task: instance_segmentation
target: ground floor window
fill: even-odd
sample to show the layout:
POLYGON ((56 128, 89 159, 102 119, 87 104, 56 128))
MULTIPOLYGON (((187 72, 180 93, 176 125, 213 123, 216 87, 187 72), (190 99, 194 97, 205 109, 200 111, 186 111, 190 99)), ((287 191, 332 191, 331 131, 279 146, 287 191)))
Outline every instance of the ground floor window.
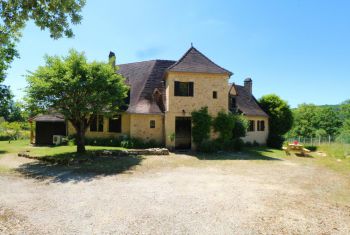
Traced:
POLYGON ((258 121, 257 122, 257 131, 264 131, 265 129, 265 121, 264 120, 260 120, 258 121))
POLYGON ((109 132, 117 133, 121 133, 122 120, 122 116, 120 115, 114 115, 113 117, 109 118, 109 132))
POLYGON ((103 128, 104 122, 103 115, 94 115, 92 118, 92 120, 90 126, 90 131, 93 132, 103 132, 103 128))
POLYGON ((255 121, 253 120, 249 120, 248 131, 249 132, 254 132, 255 130, 255 121))

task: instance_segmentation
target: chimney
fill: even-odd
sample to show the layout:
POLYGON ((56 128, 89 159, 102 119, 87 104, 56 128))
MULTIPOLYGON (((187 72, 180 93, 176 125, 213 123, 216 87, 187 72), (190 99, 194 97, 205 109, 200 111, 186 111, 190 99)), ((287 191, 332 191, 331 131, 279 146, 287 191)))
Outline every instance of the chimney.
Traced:
POLYGON ((110 51, 109 56, 109 63, 114 69, 116 65, 116 57, 114 52, 110 51))
POLYGON ((246 78, 244 81, 244 87, 251 95, 252 93, 252 79, 250 78, 246 78))

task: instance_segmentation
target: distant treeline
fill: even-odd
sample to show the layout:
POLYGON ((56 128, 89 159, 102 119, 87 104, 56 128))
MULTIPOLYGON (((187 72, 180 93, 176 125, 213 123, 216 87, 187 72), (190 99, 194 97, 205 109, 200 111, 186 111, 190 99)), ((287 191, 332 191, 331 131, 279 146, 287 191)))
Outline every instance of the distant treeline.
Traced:
POLYGON ((292 110, 294 119, 292 128, 287 134, 288 137, 295 137, 299 136, 306 137, 320 137, 329 136, 341 138, 350 140, 350 99, 345 101, 338 105, 323 105, 319 106, 312 104, 300 104, 297 108, 292 110))

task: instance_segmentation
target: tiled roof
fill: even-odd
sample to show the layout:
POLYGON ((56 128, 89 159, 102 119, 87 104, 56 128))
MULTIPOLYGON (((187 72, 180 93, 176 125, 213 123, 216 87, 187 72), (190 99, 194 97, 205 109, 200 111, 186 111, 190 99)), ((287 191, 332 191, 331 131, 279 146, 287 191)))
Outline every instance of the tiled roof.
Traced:
POLYGON ((130 95, 130 102, 128 107, 127 112, 132 113, 157 114, 161 113, 164 111, 161 105, 157 103, 153 96, 153 94, 156 89, 162 94, 163 101, 165 104, 165 99, 164 84, 163 80, 165 71, 167 68, 175 63, 175 61, 165 60, 153 60, 149 61, 140 62, 118 65, 119 69, 117 72, 122 75, 126 78, 126 83, 131 86, 130 95))
POLYGON ((200 52, 195 48, 191 47, 182 57, 181 59, 167 69, 167 71, 182 72, 206 73, 221 74, 227 74, 231 76, 232 74, 231 72, 219 66, 212 61, 200 52))
POLYGON ((254 97, 254 96, 250 94, 244 86, 234 85, 237 92, 236 101, 237 108, 245 115, 252 116, 261 116, 268 117, 268 116, 262 109, 259 105, 257 101, 254 97))

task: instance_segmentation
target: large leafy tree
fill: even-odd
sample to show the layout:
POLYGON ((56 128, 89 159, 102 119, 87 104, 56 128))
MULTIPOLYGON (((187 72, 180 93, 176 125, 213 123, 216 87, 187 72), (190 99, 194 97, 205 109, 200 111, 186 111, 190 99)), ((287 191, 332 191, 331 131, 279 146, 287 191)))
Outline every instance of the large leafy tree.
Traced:
POLYGON ((29 86, 27 87, 28 101, 32 107, 37 107, 43 110, 54 110, 64 115, 66 119, 70 121, 76 130, 77 136, 77 152, 81 153, 85 151, 85 133, 91 122, 94 115, 100 114, 111 115, 119 111, 124 104, 124 99, 127 95, 128 88, 125 84, 123 77, 115 72, 115 68, 109 64, 94 62, 89 64, 84 54, 71 50, 67 57, 46 57, 46 65, 38 68, 36 71, 28 75, 27 79, 29 86))
POLYGON ((342 125, 342 121, 341 116, 337 110, 333 107, 327 106, 317 106, 313 104, 300 104, 297 109, 294 110, 294 123, 293 128, 290 134, 296 136, 312 137, 313 136, 324 136, 329 135, 334 136, 339 132, 342 125))
POLYGON ((266 95, 262 97, 259 101, 260 105, 265 112, 269 115, 269 136, 267 142, 270 147, 275 147, 280 148, 283 142, 283 138, 282 136, 290 130, 293 124, 293 117, 292 112, 287 102, 283 100, 278 96, 274 94, 269 94, 271 95, 266 95))
MULTIPOLYGON (((71 24, 77 24, 81 22, 82 17, 80 14, 82 8, 85 4, 85 0, 63 0, 59 1, 53 0, 0 0, 0 83, 4 81, 6 75, 6 71, 14 59, 20 55, 16 49, 16 44, 19 40, 21 36, 21 32, 27 21, 32 20, 42 30, 48 29, 52 38, 57 39, 64 36, 68 37, 72 37, 73 33, 71 28, 71 24)), ((7 97, 2 94, 8 93, 9 88, 0 84, 0 102, 4 102, 7 97)))

